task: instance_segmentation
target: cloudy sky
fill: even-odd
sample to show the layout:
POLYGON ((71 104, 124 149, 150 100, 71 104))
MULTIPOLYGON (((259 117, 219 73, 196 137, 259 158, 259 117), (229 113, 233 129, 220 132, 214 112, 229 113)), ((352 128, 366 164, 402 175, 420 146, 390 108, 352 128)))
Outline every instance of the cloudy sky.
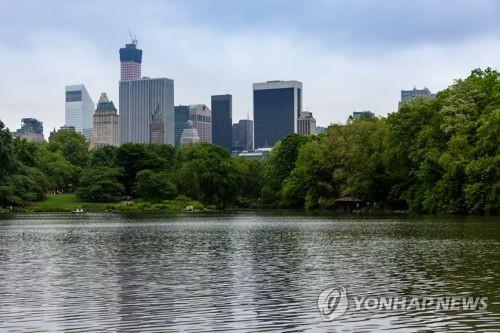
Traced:
POLYGON ((101 1, 83 0, 68 1, 1 0, 0 5, 0 117, 12 131, 19 126, 21 117, 36 117, 44 122, 46 136, 52 127, 64 125, 64 85, 84 83, 95 101, 104 90, 117 105, 119 70, 118 49, 129 41, 129 29, 136 35, 143 53, 143 75, 153 77, 168 77, 175 80, 175 104, 210 104, 210 95, 229 93, 233 95, 233 121, 252 115, 252 83, 278 79, 303 81, 304 87, 304 107, 315 114, 319 125, 327 125, 332 122, 343 122, 352 111, 369 109, 380 115, 395 111, 401 90, 427 86, 433 91, 441 90, 458 78, 464 77, 475 67, 500 67, 500 1, 490 0, 377 0, 330 1, 326 0, 291 1, 278 0, 101 1))

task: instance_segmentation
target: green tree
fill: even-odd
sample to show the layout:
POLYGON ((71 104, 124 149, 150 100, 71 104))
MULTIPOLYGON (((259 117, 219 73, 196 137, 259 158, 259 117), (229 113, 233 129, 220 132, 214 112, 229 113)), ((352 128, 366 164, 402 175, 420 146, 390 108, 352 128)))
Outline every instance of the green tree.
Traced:
POLYGON ((57 132, 52 136, 48 145, 48 150, 55 152, 59 151, 73 165, 82 168, 86 167, 90 161, 89 143, 81 133, 74 131, 63 130, 57 132))
POLYGON ((115 160, 118 153, 119 148, 114 146, 107 145, 107 146, 96 148, 91 150, 91 157, 90 166, 91 168, 103 166, 107 166, 110 167, 115 165, 115 160))
POLYGON ((159 201, 176 198, 177 193, 177 189, 175 185, 171 180, 167 172, 161 172, 150 170, 142 170, 137 174, 136 181, 134 188, 134 194, 143 199, 154 201, 159 201))
POLYGON ((213 204, 222 209, 235 202, 241 192, 241 188, 243 184, 243 176, 235 161, 230 156, 226 149, 218 146, 203 143, 195 146, 183 148, 179 151, 178 158, 177 177, 178 187, 181 193, 203 201, 208 204, 213 204))
POLYGON ((115 202, 119 201, 124 192, 124 186, 120 183, 118 179, 121 175, 121 170, 117 168, 103 167, 97 167, 84 170, 81 177, 79 186, 76 193, 82 199, 94 202, 115 202))
POLYGON ((173 158, 166 151, 173 149, 166 146, 131 143, 127 143, 119 147, 115 160, 115 165, 123 169, 123 173, 120 180, 125 186, 126 193, 131 194, 136 180, 136 175, 143 170, 154 170, 158 171, 163 170, 168 170, 168 167, 174 162, 166 158, 173 158))

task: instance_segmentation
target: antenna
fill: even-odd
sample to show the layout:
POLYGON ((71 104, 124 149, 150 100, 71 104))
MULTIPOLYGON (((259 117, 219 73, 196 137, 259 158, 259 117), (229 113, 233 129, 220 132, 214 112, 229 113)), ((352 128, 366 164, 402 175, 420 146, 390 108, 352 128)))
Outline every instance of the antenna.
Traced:
POLYGON ((136 36, 133 36, 129 28, 128 33, 129 31, 129 35, 133 44, 136 45, 138 44, 138 41, 136 36))

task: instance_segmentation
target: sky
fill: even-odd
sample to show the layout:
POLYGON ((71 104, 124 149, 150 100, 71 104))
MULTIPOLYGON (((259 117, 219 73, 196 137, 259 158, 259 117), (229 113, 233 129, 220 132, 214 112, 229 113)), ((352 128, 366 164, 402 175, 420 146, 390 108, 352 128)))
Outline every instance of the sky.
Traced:
POLYGON ((127 0, 115 1, 1 0, 0 5, 0 118, 12 131, 20 127, 21 117, 34 117, 44 122, 45 133, 64 124, 64 85, 84 83, 96 103, 101 92, 106 92, 118 108, 119 48, 130 42, 129 31, 136 37, 143 52, 142 75, 152 77, 168 77, 175 81, 175 104, 210 104, 210 95, 229 93, 233 95, 233 123, 252 115, 252 83, 273 80, 297 80, 303 82, 304 109, 311 111, 321 126, 344 122, 353 111, 370 110, 380 116, 396 111, 401 89, 428 87, 433 93, 442 90, 477 67, 500 67, 500 1, 492 0, 353 0, 349 1, 307 0, 197 0, 181 1, 127 0))

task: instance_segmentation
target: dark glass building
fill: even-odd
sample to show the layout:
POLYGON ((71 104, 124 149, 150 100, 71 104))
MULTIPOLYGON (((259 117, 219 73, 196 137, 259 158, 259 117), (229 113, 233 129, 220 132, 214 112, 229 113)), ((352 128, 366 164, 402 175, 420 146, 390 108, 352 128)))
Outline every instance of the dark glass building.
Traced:
POLYGON ((184 129, 187 121, 189 120, 190 108, 189 106, 185 106, 181 105, 179 106, 175 106, 174 111, 175 143, 175 147, 180 147, 181 145, 181 136, 184 129))
POLYGON ((297 120, 302 108, 302 83, 297 81, 270 81, 263 83, 253 83, 254 124, 254 130, 255 148, 261 148, 272 147, 279 141, 283 139, 290 133, 297 133, 297 120))
POLYGON ((230 153, 232 148, 232 95, 226 94, 228 95, 216 95, 211 97, 212 125, 212 143, 226 148, 230 153))

